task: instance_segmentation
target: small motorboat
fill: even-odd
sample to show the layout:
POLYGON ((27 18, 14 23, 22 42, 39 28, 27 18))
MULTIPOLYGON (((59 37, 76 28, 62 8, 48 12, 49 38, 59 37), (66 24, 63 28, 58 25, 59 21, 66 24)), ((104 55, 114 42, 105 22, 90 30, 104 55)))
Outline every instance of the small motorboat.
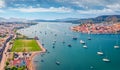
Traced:
POLYGON ((114 46, 115 49, 118 49, 120 47, 118 46, 114 46))
POLYGON ((81 45, 82 44, 84 44, 86 43, 82 40, 80 40, 81 45))
POLYGON ((55 46, 52 47, 55 48, 55 46))
POLYGON ((41 45, 44 46, 44 44, 41 45))
POLYGON ((88 36, 88 40, 91 40, 90 36, 89 38, 88 36))
POLYGON ((41 62, 44 62, 44 60, 41 60, 41 62))
POLYGON ((60 65, 60 62, 58 61, 55 62, 57 63, 55 64, 60 65))
POLYGON ((111 61, 107 58, 106 58, 101 59, 105 62, 109 62, 111 61))
POLYGON ((83 48, 87 48, 86 44, 85 46, 84 44, 83 48))
POLYGON ((101 51, 98 51, 97 53, 98 55, 102 55, 105 54, 101 51))
POLYGON ((64 44, 65 42, 66 41, 61 42, 64 44))
POLYGON ((68 46, 68 47, 72 47, 70 43, 68 46))
POLYGON ((57 36, 57 34, 54 35, 57 36))
POLYGON ((77 40, 77 37, 74 37, 71 39, 76 40, 77 40))

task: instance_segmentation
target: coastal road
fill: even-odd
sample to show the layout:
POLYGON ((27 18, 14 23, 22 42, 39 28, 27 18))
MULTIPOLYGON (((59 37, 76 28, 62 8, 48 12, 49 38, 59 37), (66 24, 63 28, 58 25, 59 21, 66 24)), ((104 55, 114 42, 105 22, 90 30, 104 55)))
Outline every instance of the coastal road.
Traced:
POLYGON ((2 55, 1 58, 2 58, 0 64, 0 70, 4 70, 5 65, 7 57, 6 54, 7 56, 7 51, 9 48, 9 41, 13 38, 11 36, 7 38, 5 44, 3 51, 4 52, 0 55, 2 55))

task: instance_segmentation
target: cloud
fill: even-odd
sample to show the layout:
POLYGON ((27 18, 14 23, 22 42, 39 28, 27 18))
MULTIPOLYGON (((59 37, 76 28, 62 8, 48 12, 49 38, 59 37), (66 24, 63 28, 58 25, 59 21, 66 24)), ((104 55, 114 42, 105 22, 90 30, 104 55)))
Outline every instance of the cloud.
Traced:
POLYGON ((107 5, 106 7, 113 10, 120 10, 120 4, 114 4, 110 5, 107 5))
POLYGON ((98 15, 102 14, 106 14, 115 13, 114 11, 110 9, 105 8, 101 10, 96 10, 90 9, 92 10, 77 10, 78 13, 83 14, 89 14, 87 15, 91 14, 95 15, 98 14, 98 15))
POLYGON ((120 4, 120 0, 56 0, 57 2, 62 3, 68 4, 71 5, 78 7, 83 8, 87 10, 88 9, 103 9, 108 5, 116 4, 116 3, 120 4))
POLYGON ((76 12, 80 14, 88 15, 92 14, 93 15, 98 15, 111 14, 115 14, 119 12, 120 12, 120 0, 91 0, 93 1, 89 0, 56 0, 57 2, 64 3, 78 7, 80 8, 74 9, 73 7, 74 11, 75 12, 76 12))
POLYGON ((39 7, 41 8, 34 8, 30 6, 31 7, 25 8, 13 8, 9 10, 13 10, 23 12, 53 12, 66 13, 73 11, 73 10, 69 8, 62 7, 54 8, 56 7, 44 8, 39 7))
POLYGON ((1 8, 5 7, 5 3, 4 0, 0 0, 0 8, 1 8))

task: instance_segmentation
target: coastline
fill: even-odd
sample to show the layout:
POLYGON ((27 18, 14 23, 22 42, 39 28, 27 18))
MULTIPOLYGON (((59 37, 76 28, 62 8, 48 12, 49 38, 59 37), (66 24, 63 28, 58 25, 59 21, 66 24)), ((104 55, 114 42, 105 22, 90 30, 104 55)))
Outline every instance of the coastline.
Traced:
POLYGON ((29 68, 30 66, 29 70, 36 70, 35 67, 34 63, 33 62, 33 58, 37 55, 41 53, 45 53, 46 51, 46 50, 41 44, 39 41, 40 40, 36 40, 36 41, 41 49, 41 51, 32 52, 32 54, 30 58, 31 61, 30 64, 29 68))

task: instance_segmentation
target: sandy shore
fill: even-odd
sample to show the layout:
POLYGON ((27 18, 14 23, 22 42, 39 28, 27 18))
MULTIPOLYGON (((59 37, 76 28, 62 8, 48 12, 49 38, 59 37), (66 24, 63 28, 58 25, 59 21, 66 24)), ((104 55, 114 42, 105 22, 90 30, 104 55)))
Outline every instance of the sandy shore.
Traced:
POLYGON ((36 41, 41 49, 43 50, 40 51, 32 52, 32 54, 30 58, 31 62, 30 61, 30 65, 28 69, 31 70, 36 70, 35 67, 34 62, 33 64, 33 60, 34 56, 38 55, 38 54, 46 52, 46 50, 41 44, 38 39, 37 41, 36 39, 36 41))

